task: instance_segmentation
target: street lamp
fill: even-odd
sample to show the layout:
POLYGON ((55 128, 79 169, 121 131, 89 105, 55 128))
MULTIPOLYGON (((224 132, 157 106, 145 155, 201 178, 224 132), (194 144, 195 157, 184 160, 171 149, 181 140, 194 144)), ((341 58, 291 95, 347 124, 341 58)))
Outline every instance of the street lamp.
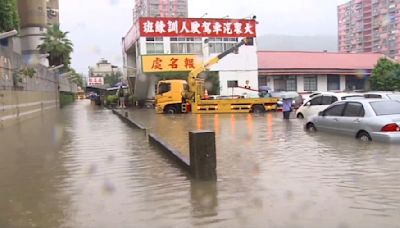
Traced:
POLYGON ((208 13, 207 12, 203 14, 200 18, 202 18, 208 15, 208 13))

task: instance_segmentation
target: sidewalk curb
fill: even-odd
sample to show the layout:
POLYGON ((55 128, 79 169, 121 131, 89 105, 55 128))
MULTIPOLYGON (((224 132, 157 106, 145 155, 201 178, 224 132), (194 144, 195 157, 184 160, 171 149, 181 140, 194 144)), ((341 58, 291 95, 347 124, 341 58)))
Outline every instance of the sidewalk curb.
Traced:
POLYGON ((181 153, 172 147, 171 145, 164 141, 159 138, 159 137, 152 133, 148 133, 148 129, 147 129, 140 124, 134 121, 130 118, 129 119, 129 114, 127 111, 123 110, 117 110, 113 109, 112 112, 118 116, 121 120, 125 122, 132 127, 136 128, 145 132, 148 134, 148 138, 149 144, 156 147, 166 155, 173 160, 183 169, 190 175, 190 163, 189 158, 184 157, 181 153))

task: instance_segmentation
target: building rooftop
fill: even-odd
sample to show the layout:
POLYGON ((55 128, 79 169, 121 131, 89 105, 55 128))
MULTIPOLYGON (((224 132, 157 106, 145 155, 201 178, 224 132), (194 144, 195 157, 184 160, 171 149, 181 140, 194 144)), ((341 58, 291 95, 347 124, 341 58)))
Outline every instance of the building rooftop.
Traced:
POLYGON ((261 69, 340 69, 363 70, 368 70, 373 69, 376 64, 381 57, 385 55, 378 53, 343 53, 321 52, 310 52, 288 51, 257 51, 258 59, 258 68, 261 69))

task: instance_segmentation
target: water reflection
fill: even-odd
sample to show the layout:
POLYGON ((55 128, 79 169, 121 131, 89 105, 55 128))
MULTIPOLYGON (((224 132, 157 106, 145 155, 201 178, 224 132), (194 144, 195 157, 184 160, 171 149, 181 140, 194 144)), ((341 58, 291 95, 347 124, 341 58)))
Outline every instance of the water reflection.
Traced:
MULTIPOLYGON (((0 130, 0 181, 0 227, 55 227, 60 225, 64 216, 68 212, 64 210, 65 206, 69 204, 69 196, 62 191, 59 187, 63 179, 69 174, 60 161, 63 155, 57 152, 61 148, 61 144, 59 132, 60 123, 56 112, 52 112, 33 120, 29 120, 22 124, 4 129, 0 130)), ((69 141, 70 135, 65 133, 62 138, 69 141)))
POLYGON ((153 115, 152 110, 139 110, 129 114, 173 146, 187 154, 188 148, 188 131, 200 129, 215 129, 217 139, 217 182, 203 182, 193 181, 177 166, 161 153, 148 145, 146 135, 141 131, 132 129, 109 111, 93 106, 86 102, 79 102, 56 113, 51 113, 6 130, 0 130, 1 149, 0 154, 0 227, 213 227, 313 227, 317 224, 324 227, 396 227, 398 223, 400 203, 400 173, 398 168, 400 157, 397 147, 374 143, 364 144, 353 139, 321 133, 309 134, 304 132, 301 121, 296 120, 284 121, 279 113, 268 113, 260 115, 153 115))

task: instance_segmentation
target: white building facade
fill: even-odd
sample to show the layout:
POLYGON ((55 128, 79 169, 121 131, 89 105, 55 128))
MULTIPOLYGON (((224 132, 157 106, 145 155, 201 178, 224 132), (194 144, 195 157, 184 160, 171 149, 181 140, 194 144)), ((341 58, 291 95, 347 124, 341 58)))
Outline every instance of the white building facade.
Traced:
MULTIPOLYGON (((165 73, 172 74, 176 71, 189 73, 192 68, 181 68, 184 64, 184 59, 176 61, 181 61, 182 65, 174 69, 168 67, 171 63, 164 65, 162 70, 151 70, 155 65, 155 60, 168 57, 171 59, 179 59, 183 55, 192 56, 197 66, 205 63, 209 60, 232 47, 246 37, 256 38, 255 20, 234 19, 181 18, 140 18, 123 39, 123 50, 124 72, 127 77, 131 88, 136 97, 143 99, 154 99, 156 82, 161 79, 160 73, 165 73), (149 57, 153 57, 153 62, 147 62, 149 57)), ((240 87, 258 88, 258 71, 257 48, 255 38, 252 45, 242 45, 236 52, 228 55, 217 63, 211 66, 209 70, 218 73, 219 83, 219 95, 240 95, 245 92, 240 87), (234 88, 228 87, 228 81, 231 84, 235 84, 239 87, 234 88)))

